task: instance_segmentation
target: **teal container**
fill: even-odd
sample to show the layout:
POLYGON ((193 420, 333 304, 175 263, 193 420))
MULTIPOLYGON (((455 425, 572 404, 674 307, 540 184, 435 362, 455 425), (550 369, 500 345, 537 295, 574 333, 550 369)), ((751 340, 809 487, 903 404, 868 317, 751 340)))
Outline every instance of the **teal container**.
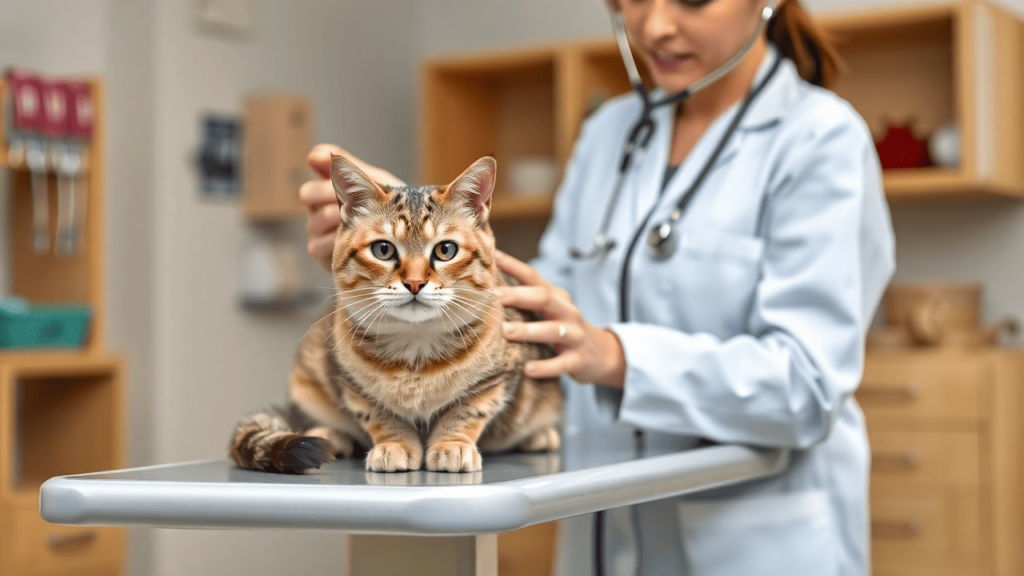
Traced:
POLYGON ((21 348, 77 348, 83 346, 88 335, 92 313, 88 306, 76 305, 48 305, 32 306, 19 298, 0 298, 0 349, 21 348))

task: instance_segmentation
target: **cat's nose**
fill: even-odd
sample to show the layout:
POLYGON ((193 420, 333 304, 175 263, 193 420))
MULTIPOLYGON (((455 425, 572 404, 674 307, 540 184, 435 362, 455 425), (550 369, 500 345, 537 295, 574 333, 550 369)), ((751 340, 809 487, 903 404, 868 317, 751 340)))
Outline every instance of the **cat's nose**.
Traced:
POLYGON ((413 295, 417 295, 426 283, 424 280, 416 279, 407 279, 403 284, 413 295))

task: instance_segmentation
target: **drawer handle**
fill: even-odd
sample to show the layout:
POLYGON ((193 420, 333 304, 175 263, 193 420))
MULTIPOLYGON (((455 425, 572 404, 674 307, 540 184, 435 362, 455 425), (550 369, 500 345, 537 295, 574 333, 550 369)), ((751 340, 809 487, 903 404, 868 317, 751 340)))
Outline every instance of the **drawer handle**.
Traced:
POLYGON ((885 538, 893 538, 908 539, 916 537, 921 533, 922 523, 919 519, 907 519, 905 520, 872 520, 871 525, 873 535, 885 538))
POLYGON ((876 453, 872 454, 872 461, 874 465, 893 467, 903 467, 913 469, 918 467, 921 461, 921 455, 919 451, 915 450, 910 450, 900 453, 876 453))
POLYGON ((69 547, 89 544, 95 540, 98 535, 96 530, 87 530, 71 533, 50 533, 47 538, 47 543, 50 548, 57 550, 69 547))
POLYGON ((910 383, 899 385, 873 385, 861 386, 857 392, 857 396, 861 397, 881 400, 885 399, 906 400, 912 400, 918 397, 920 393, 920 386, 915 381, 910 383))

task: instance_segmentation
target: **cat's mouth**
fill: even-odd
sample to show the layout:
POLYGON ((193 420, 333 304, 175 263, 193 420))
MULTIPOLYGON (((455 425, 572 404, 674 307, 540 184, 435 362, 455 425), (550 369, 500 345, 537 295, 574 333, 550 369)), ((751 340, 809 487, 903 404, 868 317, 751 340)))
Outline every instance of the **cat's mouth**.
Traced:
POLYGON ((412 296, 409 300, 397 306, 399 308, 410 308, 414 309, 419 308, 427 308, 432 306, 420 300, 416 296, 412 296))

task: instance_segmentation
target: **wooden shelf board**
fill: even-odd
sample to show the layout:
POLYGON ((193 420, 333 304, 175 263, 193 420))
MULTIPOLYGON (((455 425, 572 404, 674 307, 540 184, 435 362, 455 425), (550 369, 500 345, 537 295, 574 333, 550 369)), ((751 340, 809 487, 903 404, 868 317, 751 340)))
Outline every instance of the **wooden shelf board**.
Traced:
POLYGON ((494 195, 490 216, 490 220, 508 220, 534 218, 546 218, 550 216, 552 207, 553 195, 549 194, 538 194, 534 195, 494 195))
POLYGON ((86 371, 91 373, 102 372, 108 372, 115 369, 120 360, 119 356, 112 354, 91 352, 86 350, 22 350, 0 350, 0 367, 13 367, 20 372, 58 375, 63 374, 74 374, 86 371))
POLYGON ((1008 188, 969 178, 958 169, 942 168, 916 168, 901 170, 888 170, 883 173, 885 190, 887 198, 892 201, 936 199, 959 199, 1007 197, 1024 198, 1024 190, 1008 188))
POLYGON ((957 12, 960 2, 932 3, 931 4, 906 6, 879 10, 876 5, 862 10, 845 10, 819 15, 815 20, 831 34, 851 34, 863 32, 874 33, 881 29, 896 27, 913 29, 915 25, 928 26, 936 24, 950 18, 957 12))

